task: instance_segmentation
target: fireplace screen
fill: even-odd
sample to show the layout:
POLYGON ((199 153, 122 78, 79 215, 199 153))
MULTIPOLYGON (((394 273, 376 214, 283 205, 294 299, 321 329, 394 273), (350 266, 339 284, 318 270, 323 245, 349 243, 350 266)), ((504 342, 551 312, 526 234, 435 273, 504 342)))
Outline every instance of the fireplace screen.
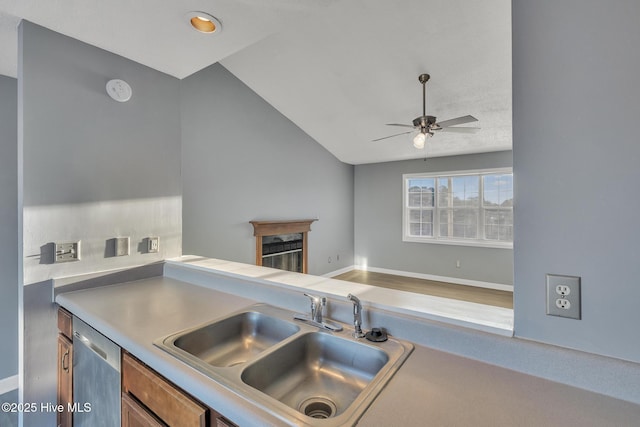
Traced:
POLYGON ((286 234, 271 236, 263 236, 262 241, 262 265, 266 267, 270 267, 289 271, 302 272, 303 238, 303 233, 295 233, 291 234, 286 234))

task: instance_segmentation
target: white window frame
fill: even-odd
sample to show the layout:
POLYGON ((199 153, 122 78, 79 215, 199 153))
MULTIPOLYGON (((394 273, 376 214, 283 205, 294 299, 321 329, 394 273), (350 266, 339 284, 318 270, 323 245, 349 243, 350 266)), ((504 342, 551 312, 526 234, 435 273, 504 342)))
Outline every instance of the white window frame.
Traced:
POLYGON ((483 230, 481 235, 484 235, 484 215, 485 209, 482 204, 484 192, 482 175, 509 174, 513 174, 513 169, 510 167, 506 168, 501 168, 481 169, 457 171, 449 171, 422 173, 403 174, 403 195, 402 200, 403 206, 402 229, 402 241, 407 242, 468 246, 494 248, 513 249, 513 242, 509 242, 481 239, 457 239, 446 237, 440 237, 435 234, 439 231, 439 226, 437 182, 438 178, 475 175, 480 176, 479 189, 479 210, 478 228, 483 230), (433 224, 434 236, 414 236, 409 234, 410 219, 409 221, 410 210, 408 204, 408 180, 418 178, 427 178, 436 180, 436 191, 433 209, 433 224))

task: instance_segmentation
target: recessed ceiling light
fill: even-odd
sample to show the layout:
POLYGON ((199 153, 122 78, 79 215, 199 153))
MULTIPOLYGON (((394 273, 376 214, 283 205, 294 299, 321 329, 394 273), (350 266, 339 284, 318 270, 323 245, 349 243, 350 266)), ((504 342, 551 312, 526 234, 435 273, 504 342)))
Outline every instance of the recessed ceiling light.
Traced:
POLYGON ((202 33, 210 34, 217 33, 221 32, 222 28, 222 24, 218 19, 211 15, 207 13, 198 11, 187 12, 186 17, 189 21, 190 25, 196 30, 202 33))

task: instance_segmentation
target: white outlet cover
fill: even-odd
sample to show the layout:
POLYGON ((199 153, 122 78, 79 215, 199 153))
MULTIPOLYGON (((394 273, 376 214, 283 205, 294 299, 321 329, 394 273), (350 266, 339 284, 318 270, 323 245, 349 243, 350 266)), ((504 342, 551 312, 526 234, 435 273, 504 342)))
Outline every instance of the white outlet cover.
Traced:
POLYGON ((580 320, 582 315, 581 310, 581 278, 577 276, 571 276, 552 274, 546 274, 546 288, 547 302, 546 315, 570 318, 580 320))
POLYGON ((126 102, 130 100, 132 96, 132 89, 130 85, 126 82, 122 80, 118 79, 112 79, 107 82, 106 86, 106 90, 109 96, 113 99, 119 102, 126 102))
POLYGON ((130 249, 130 238, 128 237, 117 237, 119 238, 115 238, 115 256, 125 256, 129 255, 130 249))

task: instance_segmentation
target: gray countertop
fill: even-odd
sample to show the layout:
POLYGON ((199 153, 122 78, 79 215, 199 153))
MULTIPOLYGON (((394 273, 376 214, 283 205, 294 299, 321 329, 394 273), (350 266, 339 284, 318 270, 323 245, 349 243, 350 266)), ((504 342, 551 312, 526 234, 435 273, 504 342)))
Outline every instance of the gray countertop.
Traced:
MULTIPOLYGON (((631 426, 640 424, 640 406, 620 400, 417 345, 414 351, 357 424, 364 426, 600 426, 606 425, 631 426)), ((159 277, 61 294, 56 297, 57 302, 180 387, 241 426, 286 425, 281 419, 259 408, 154 346, 152 342, 159 337, 224 316, 258 301, 229 294, 165 277, 159 277)))

